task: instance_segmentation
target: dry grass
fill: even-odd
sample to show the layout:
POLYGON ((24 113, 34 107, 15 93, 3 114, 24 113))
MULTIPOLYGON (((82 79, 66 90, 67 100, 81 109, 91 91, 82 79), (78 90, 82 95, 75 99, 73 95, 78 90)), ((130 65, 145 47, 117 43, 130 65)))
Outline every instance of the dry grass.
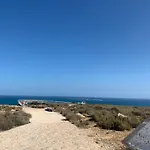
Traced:
POLYGON ((31 118, 31 115, 24 112, 23 112, 21 107, 16 107, 12 106, 14 107, 8 106, 1 106, 0 109, 0 131, 3 131, 8 130, 14 127, 15 127, 29 123, 29 119, 31 118))

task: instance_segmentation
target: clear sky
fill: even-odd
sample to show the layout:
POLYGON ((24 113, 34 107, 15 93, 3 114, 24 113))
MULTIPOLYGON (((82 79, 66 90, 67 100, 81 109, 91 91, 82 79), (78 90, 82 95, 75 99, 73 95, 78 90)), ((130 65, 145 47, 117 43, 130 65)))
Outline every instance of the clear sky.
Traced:
POLYGON ((0 94, 15 95, 29 95, 84 96, 124 97, 150 98, 150 8, 150 1, 126 0, 39 0, 7 0, 0 2, 0 94))

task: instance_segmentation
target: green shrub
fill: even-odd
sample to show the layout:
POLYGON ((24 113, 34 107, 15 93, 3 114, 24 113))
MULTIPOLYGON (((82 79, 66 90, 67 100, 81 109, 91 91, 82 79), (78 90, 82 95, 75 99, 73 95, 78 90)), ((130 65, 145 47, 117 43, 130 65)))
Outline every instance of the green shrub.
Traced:
POLYGON ((60 112, 61 113, 63 109, 61 107, 57 107, 55 110, 56 112, 60 112))
POLYGON ((111 107, 111 112, 119 114, 117 113, 120 113, 119 109, 115 107, 113 107, 112 109, 111 107))
POLYGON ((86 114, 91 117, 92 116, 96 113, 93 109, 94 108, 87 108, 86 110, 86 114))
POLYGON ((89 121, 87 120, 80 120, 78 121, 74 124, 81 128, 84 128, 89 125, 89 121))
POLYGON ((78 119, 77 115, 76 115, 72 112, 71 111, 66 114, 66 119, 69 121, 77 121, 78 119))
POLYGON ((84 114, 86 113, 86 109, 82 108, 81 107, 78 111, 79 113, 84 114))
POLYGON ((14 127, 15 127, 29 123, 29 119, 31 118, 31 115, 26 113, 22 111, 12 112, 8 111, 4 113, 1 113, 0 116, 0 130, 2 131, 10 129, 14 127))
POLYGON ((142 113, 138 111, 132 111, 133 115, 138 116, 142 116, 142 113))
POLYGON ((95 104, 94 109, 99 111, 103 109, 100 105, 96 105, 95 104))
POLYGON ((104 117, 100 118, 100 120, 97 124, 102 128, 104 129, 115 130, 119 131, 130 130, 131 128, 130 124, 129 124, 127 119, 118 117, 116 115, 116 117, 114 116, 110 117, 106 116, 102 116, 104 117))
POLYGON ((139 119, 138 120, 136 116, 133 116, 129 118, 129 124, 130 124, 132 128, 136 128, 140 123, 141 121, 139 119))
POLYGON ((140 107, 134 107, 122 106, 102 105, 91 105, 87 104, 83 105, 74 105, 70 106, 67 104, 48 104, 52 107, 58 112, 65 116, 67 120, 79 127, 85 127, 89 125, 90 123, 95 124, 101 128, 106 129, 113 130, 117 130, 121 131, 125 130, 129 130, 138 126, 143 120, 149 116, 150 112, 150 108, 140 107), (86 118, 87 119, 83 120, 75 113, 80 113, 84 115, 86 118), (118 113, 120 113, 127 116, 127 118, 119 117, 118 118, 118 113))
POLYGON ((127 120, 115 119, 114 122, 114 127, 111 129, 119 131, 130 130, 131 128, 131 127, 127 120))
POLYGON ((100 114, 96 113, 93 113, 91 116, 91 120, 96 121, 94 122, 99 122, 100 118, 101 118, 100 114))

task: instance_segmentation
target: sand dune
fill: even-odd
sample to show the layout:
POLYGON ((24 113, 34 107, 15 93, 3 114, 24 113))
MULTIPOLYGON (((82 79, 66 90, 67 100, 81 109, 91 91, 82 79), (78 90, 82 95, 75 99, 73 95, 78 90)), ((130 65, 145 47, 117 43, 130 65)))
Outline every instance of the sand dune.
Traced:
POLYGON ((92 138, 87 136, 81 132, 81 130, 67 121, 63 121, 61 120, 65 118, 59 114, 54 112, 52 113, 44 112, 44 110, 42 109, 24 108, 24 111, 30 113, 32 116, 31 123, 26 125, 22 126, 0 133, 0 150, 100 150, 98 149, 102 150, 104 149, 94 142, 92 138))

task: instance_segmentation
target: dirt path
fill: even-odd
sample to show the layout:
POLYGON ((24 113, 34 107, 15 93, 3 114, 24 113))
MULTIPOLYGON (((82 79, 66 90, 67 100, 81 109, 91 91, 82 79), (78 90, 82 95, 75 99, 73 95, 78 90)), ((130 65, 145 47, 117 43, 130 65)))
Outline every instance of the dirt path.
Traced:
POLYGON ((30 113, 32 116, 31 123, 26 125, 22 126, 0 133, 0 150, 107 150, 105 149, 104 149, 94 142, 92 138, 87 136, 81 132, 81 130, 77 128, 77 127, 66 121, 62 121, 62 119, 64 119, 60 114, 56 113, 48 113, 43 111, 45 110, 42 109, 24 108, 24 111, 30 113))

